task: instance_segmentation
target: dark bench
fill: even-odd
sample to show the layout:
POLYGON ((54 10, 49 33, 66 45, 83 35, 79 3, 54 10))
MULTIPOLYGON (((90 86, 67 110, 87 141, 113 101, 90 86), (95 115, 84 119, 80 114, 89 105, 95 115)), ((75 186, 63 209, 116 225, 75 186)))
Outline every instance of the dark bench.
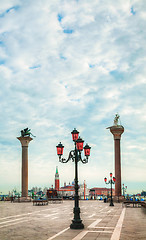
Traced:
POLYGON ((61 198, 48 198, 48 203, 62 203, 63 201, 63 199, 61 198))
POLYGON ((141 202, 141 208, 144 214, 146 214, 146 202, 141 202))
POLYGON ((37 199, 33 200, 33 205, 48 205, 48 200, 44 200, 42 199, 38 200, 40 199, 35 200, 37 199))
POLYGON ((122 206, 128 207, 127 206, 132 204, 134 206, 132 207, 137 207, 141 206, 141 202, 139 201, 127 201, 129 200, 125 201, 122 203, 122 206))
POLYGON ((146 202, 141 202, 141 206, 146 209, 146 202))

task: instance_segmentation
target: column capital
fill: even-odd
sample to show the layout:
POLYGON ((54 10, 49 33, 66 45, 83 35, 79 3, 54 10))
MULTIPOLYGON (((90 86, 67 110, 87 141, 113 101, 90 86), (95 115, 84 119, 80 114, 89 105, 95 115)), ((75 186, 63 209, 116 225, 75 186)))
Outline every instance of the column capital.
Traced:
POLYGON ((21 143, 22 147, 28 147, 29 142, 34 139, 28 136, 26 137, 17 137, 17 138, 21 143))
POLYGON ((115 140, 119 139, 120 141, 121 137, 121 136, 124 131, 124 127, 121 125, 117 125, 119 126, 113 126, 106 128, 109 129, 111 130, 109 131, 113 134, 114 140, 115 140))

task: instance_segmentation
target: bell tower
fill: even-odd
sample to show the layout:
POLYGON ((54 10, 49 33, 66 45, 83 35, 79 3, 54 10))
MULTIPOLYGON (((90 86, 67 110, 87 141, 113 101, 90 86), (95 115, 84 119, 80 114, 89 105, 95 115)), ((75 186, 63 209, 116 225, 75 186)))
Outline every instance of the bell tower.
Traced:
POLYGON ((57 190, 58 191, 60 187, 59 184, 60 186, 59 181, 59 176, 58 171, 58 167, 56 167, 55 180, 55 190, 57 190))

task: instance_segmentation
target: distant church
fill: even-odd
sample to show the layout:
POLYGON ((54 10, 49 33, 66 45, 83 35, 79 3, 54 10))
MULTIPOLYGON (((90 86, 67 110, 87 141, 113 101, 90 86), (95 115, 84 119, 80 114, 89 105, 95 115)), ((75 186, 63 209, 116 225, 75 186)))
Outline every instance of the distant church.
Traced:
MULTIPOLYGON (((85 180, 83 184, 79 184, 79 188, 78 193, 80 198, 83 199, 97 199, 98 196, 106 196, 110 194, 111 189, 106 187, 102 188, 95 187, 90 189, 87 188, 87 184, 85 184, 85 180), (85 194, 84 192, 85 190, 85 194)), ((56 165, 55 182, 55 186, 54 190, 57 191, 57 194, 63 197, 74 197, 75 191, 74 184, 74 180, 71 185, 70 182, 67 186, 65 182, 63 187, 60 187, 60 182, 59 177, 58 168, 56 165)), ((115 190, 113 188, 113 195, 115 194, 115 190)), ((53 186, 52 184, 52 188, 53 190, 53 186)))
MULTIPOLYGON (((56 190, 58 194, 62 196, 63 197, 74 197, 75 191, 74 180, 71 185, 70 183, 70 181, 68 185, 66 185, 66 182, 65 182, 63 187, 60 187, 60 182, 59 178, 58 167, 56 167, 55 180, 55 186, 54 190, 56 190)), ((84 194, 84 188, 87 196, 89 195, 89 189, 87 189, 87 185, 86 184, 84 185, 85 184, 80 184, 79 187, 79 196, 83 196, 84 194)))

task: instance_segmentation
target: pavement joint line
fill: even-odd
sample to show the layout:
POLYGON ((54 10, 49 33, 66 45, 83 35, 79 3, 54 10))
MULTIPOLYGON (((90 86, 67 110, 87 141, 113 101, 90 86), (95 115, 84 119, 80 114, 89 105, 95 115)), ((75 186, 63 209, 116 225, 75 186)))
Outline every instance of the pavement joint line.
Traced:
POLYGON ((39 214, 36 215, 38 216, 45 216, 45 214, 41 213, 39 214))
POLYGON ((57 213, 53 213, 51 214, 47 214, 43 217, 49 217, 59 214, 57 213))
POLYGON ((21 220, 23 221, 16 222, 9 224, 1 226, 0 227, 1 228, 13 225, 20 223, 22 223, 26 221, 29 221, 31 219, 27 219, 25 220, 21 220))
POLYGON ((28 215, 33 214, 31 213, 26 213, 28 214, 15 215, 2 218, 0 218, 0 220, 4 219, 13 218, 15 217, 28 215))
POLYGON ((83 239, 84 236, 88 233, 108 233, 109 234, 113 232, 111 231, 96 231, 88 230, 84 230, 81 232, 74 238, 71 240, 79 240, 83 239))
POLYGON ((3 222, 0 223, 0 224, 4 224, 10 222, 18 221, 23 219, 25 218, 17 218, 19 219, 10 220, 3 222))
POLYGON ((98 211, 101 212, 107 208, 109 207, 107 206, 98 211))
POLYGON ((120 238, 121 231, 124 219, 126 208, 123 209, 118 221, 113 233, 110 240, 119 240, 120 238))
MULTIPOLYGON (((11 222, 11 223, 17 221, 22 220, 20 219, 24 219, 25 221, 26 217, 29 217, 27 216, 26 216, 22 218, 15 219, 11 220, 13 219, 3 222, 0 222, 0 225, 3 224, 11 222)), ((47 217, 50 217, 58 214, 59 213, 56 213, 52 214, 48 214, 47 217)), ((26 219, 29 220, 31 219, 26 219)), ((36 219, 36 216, 35 217, 36 219)), ((45 216, 44 215, 44 217, 45 217, 45 216)))
POLYGON ((115 209, 111 209, 106 213, 109 213, 113 211, 115 209))
POLYGON ((98 219, 95 221, 86 228, 93 228, 103 219, 98 219))
POLYGON ((93 221, 97 220, 97 218, 95 219, 84 218, 83 220, 86 220, 93 221))
MULTIPOLYGON (((85 220, 94 221, 98 219, 96 218, 97 219, 93 218, 89 219, 90 218, 85 218, 82 220, 85 220)), ((117 215, 118 217, 120 216, 118 215, 117 215)), ((105 217, 104 215, 103 218, 105 217)), ((100 215, 99 217, 101 217, 100 215)))
POLYGON ((47 239, 47 240, 51 240, 55 238, 63 233, 69 229, 71 227, 68 227, 66 228, 53 236, 47 239))
POLYGON ((34 214, 44 211, 49 210, 51 209, 43 209, 43 210, 31 212, 19 215, 15 215, 2 218, 0 218, 0 220, 5 219, 12 218, 20 216, 24 216, 27 215, 25 216, 34 214))
POLYGON ((60 217, 54 217, 50 220, 53 220, 58 218, 60 217))
POLYGON ((95 213, 91 215, 88 217, 91 218, 96 215, 95 214, 95 213))
POLYGON ((111 216, 115 217, 116 216, 121 216, 119 215, 111 214, 113 215, 108 214, 110 215, 107 216, 111 216))
POLYGON ((71 240, 79 240, 83 238, 88 232, 87 230, 84 230, 81 232, 74 238, 71 240))
MULTIPOLYGON (((8 218, 18 217, 19 216, 31 215, 31 214, 34 214, 42 211, 29 212, 31 213, 21 214, 21 215, 13 215, 14 216, 4 217, 4 218, 0 218, 1 221, 2 219, 8 219, 8 218)), ((43 211, 43 210, 42 210, 43 211)))
POLYGON ((91 221, 96 221, 97 219, 98 218, 94 219, 96 218, 91 219, 87 218, 82 219, 84 220, 88 221, 86 220, 91 221))
POLYGON ((96 214, 101 214, 99 215, 103 214, 107 214, 107 212, 105 212, 95 211, 96 214))
POLYGON ((97 232, 104 233, 112 233, 112 231, 102 231, 98 230, 100 231, 94 231, 90 230, 87 232, 93 232, 93 233, 97 232))
POLYGON ((102 227, 98 226, 100 227, 93 227, 96 228, 102 228, 107 229, 105 228, 110 229, 114 229, 114 227, 102 227))
MULTIPOLYGON (((3 218, 0 219, 0 220, 4 219, 13 218, 19 216, 25 216, 32 215, 33 214, 42 212, 43 211, 49 210, 51 209, 46 209, 44 210, 43 208, 43 210, 32 212, 24 214, 11 216, 3 218)), ((55 213, 50 214, 46 217, 56 214, 54 215, 59 214, 57 212, 55 213)), ((120 216, 118 215, 112 215, 115 216, 120 216)), ((91 214, 94 215, 96 214, 91 214)), ((106 211, 105 213, 107 213, 106 211)), ((1 222, 0 224, 2 224, 1 222)), ((112 208, 112 210, 113 210, 113 209, 112 208)), ((72 212, 71 211, 71 213, 72 213, 72 212)), ((39 215, 40 215, 41 214, 39 214, 39 215)), ((43 214, 42 213, 42 215, 43 215, 43 214)), ((109 216, 109 215, 108 214, 108 216, 109 216)), ((90 217, 91 217, 91 216, 90 215, 90 217)), ((92 220, 93 220, 93 219, 92 218, 92 220)), ((11 221, 12 221, 12 220, 11 219, 11 221)), ((8 221, 7 220, 7 222, 8 222, 8 221)))

